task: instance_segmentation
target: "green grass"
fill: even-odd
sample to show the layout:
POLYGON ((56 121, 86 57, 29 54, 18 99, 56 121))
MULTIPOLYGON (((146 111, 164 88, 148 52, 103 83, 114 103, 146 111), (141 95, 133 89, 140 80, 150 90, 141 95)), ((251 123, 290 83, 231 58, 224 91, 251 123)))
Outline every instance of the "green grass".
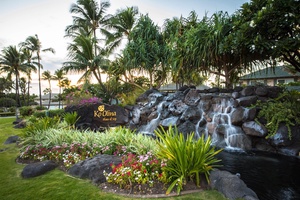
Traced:
MULTIPOLYGON (((22 136, 23 134, 22 130, 18 129, 14 129, 12 123, 16 119, 12 117, 13 118, 0 118, 0 149, 4 149, 6 150, 0 153, 0 199, 11 200, 54 200, 52 199, 59 200, 82 200, 121 199, 131 199, 114 194, 102 192, 98 187, 94 185, 88 180, 83 180, 72 177, 61 171, 56 169, 41 176, 29 179, 23 179, 20 175, 25 165, 18 164, 14 161, 18 155, 19 151, 18 147, 14 144, 5 145, 4 142, 9 136, 16 135, 22 136)), ((203 191, 203 192, 177 197, 171 197, 167 199, 186 200, 192 199, 203 200, 225 200, 224 195, 212 190, 203 191)))

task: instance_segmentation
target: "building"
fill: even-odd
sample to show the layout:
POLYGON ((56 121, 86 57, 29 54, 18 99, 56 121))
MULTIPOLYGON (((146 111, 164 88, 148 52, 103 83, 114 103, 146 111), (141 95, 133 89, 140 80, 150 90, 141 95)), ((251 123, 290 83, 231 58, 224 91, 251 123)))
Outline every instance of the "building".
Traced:
POLYGON ((298 72, 294 74, 284 69, 284 66, 278 66, 274 67, 270 67, 256 71, 240 77, 240 85, 251 85, 262 84, 270 86, 274 86, 280 84, 287 84, 287 83, 300 81, 300 73, 298 72))

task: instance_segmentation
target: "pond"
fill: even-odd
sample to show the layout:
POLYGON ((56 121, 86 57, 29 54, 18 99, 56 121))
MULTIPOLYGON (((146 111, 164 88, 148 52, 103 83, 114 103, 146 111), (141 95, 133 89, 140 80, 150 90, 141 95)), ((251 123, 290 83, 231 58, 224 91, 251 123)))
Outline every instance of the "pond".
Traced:
POLYGON ((223 165, 220 169, 228 171, 234 174, 240 174, 240 177, 247 185, 250 188, 257 194, 260 200, 293 200, 300 199, 300 158, 296 157, 287 156, 266 152, 252 151, 247 153, 238 151, 234 152, 222 151, 217 157, 222 160, 222 165, 223 165))

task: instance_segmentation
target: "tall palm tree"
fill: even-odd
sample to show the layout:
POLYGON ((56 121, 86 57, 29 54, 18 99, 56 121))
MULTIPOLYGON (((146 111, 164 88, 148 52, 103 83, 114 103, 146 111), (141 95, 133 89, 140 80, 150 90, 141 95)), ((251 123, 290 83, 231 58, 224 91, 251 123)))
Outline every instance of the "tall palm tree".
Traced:
POLYGON ((128 7, 125 9, 117 10, 117 13, 112 17, 111 17, 107 26, 107 27, 112 30, 105 30, 102 32, 106 35, 107 39, 105 43, 109 45, 109 51, 112 52, 113 50, 121 45, 123 40, 125 39, 129 40, 129 36, 131 32, 136 24, 137 20, 137 16, 139 12, 137 7, 128 7))
POLYGON ((42 106, 41 93, 41 70, 43 67, 41 64, 41 52, 50 52, 55 53, 55 50, 52 48, 50 48, 42 49, 42 45, 40 40, 39 39, 37 34, 34 36, 30 36, 25 40, 26 41, 20 44, 20 45, 25 48, 29 49, 32 53, 36 53, 37 58, 38 72, 39 91, 39 100, 40 106, 42 106))
POLYGON ((96 46, 100 53, 96 55, 94 53, 94 45, 95 41, 88 36, 79 35, 74 39, 73 43, 70 44, 68 48, 70 61, 65 62, 62 69, 66 72, 72 72, 83 73, 79 81, 86 83, 94 76, 104 91, 106 90, 101 77, 101 69, 105 70, 108 65, 108 60, 105 56, 105 51, 96 46))
POLYGON ((47 80, 48 82, 49 88, 48 93, 49 91, 49 98, 48 107, 48 111, 50 108, 51 97, 52 91, 51 84, 51 80, 53 80, 53 76, 52 76, 50 71, 48 69, 46 72, 45 70, 42 74, 42 78, 43 80, 47 80))
POLYGON ((32 57, 32 53, 29 49, 25 48, 22 48, 22 55, 25 60, 26 60, 27 64, 28 64, 32 67, 28 67, 26 68, 27 82, 27 105, 29 105, 30 93, 30 84, 32 79, 31 76, 32 72, 35 72, 36 74, 37 69, 37 67, 36 69, 37 64, 32 57))
POLYGON ((94 54, 97 55, 97 47, 96 49, 98 39, 97 38, 97 32, 96 34, 97 29, 104 30, 104 26, 108 23, 108 21, 111 16, 106 14, 107 9, 110 7, 110 3, 108 1, 100 2, 100 6, 99 7, 95 0, 77 0, 77 4, 72 4, 70 10, 71 13, 76 15, 73 15, 73 24, 68 26, 67 25, 66 31, 65 29, 67 35, 71 35, 75 32, 82 30, 82 27, 86 27, 87 33, 92 37, 95 42, 94 43, 94 54))
POLYGON ((53 76, 53 80, 57 80, 58 81, 59 91, 59 109, 61 106, 61 89, 63 85, 63 80, 67 79, 66 78, 66 75, 63 69, 59 69, 55 71, 53 76))
POLYGON ((19 85, 20 73, 22 72, 26 73, 26 67, 32 67, 26 63, 25 64, 20 51, 16 46, 8 46, 2 50, 2 55, 0 55, 0 70, 1 74, 3 72, 7 73, 7 75, 10 79, 14 74, 15 78, 15 83, 16 97, 17 107, 21 106, 20 99, 19 89, 19 85))

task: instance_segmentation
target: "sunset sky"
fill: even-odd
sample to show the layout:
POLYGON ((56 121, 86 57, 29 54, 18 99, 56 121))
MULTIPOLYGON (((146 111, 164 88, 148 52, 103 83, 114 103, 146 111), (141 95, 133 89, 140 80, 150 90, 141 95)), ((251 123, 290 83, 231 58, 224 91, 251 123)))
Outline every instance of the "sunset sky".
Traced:
MULTIPOLYGON (((76 0, 0 0, 0 50, 10 45, 16 45, 24 41, 29 36, 38 35, 44 49, 50 47, 55 49, 56 53, 52 55, 51 53, 42 54, 42 63, 44 66, 44 70, 50 70, 52 74, 57 69, 62 68, 62 63, 66 61, 68 39, 64 38, 66 26, 72 24, 72 16, 69 10, 71 4, 76 2, 76 0)), ((200 19, 204 16, 206 12, 210 15, 217 11, 226 11, 230 14, 240 8, 242 4, 251 0, 110 0, 111 6, 107 13, 114 14, 119 9, 133 6, 137 6, 141 14, 148 14, 152 20, 160 26, 162 25, 165 19, 182 16, 187 17, 190 12, 195 10, 200 19)), ((37 76, 33 76, 32 88, 33 93, 37 94, 37 76)), ((72 80, 71 85, 76 84, 78 76, 73 75, 68 77, 72 80)), ((42 86, 44 90, 47 86, 46 81, 42 86)), ((57 92, 58 87, 53 87, 54 92, 57 92)), ((53 86, 57 86, 53 81, 53 86)))

